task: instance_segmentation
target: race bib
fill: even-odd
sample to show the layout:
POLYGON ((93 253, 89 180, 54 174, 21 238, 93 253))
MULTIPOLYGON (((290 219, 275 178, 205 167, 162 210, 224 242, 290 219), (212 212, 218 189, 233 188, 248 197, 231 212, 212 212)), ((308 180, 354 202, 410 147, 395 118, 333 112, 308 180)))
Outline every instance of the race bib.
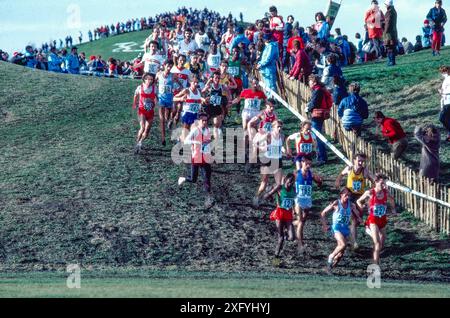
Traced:
POLYGON ((232 76, 238 76, 239 74, 239 67, 229 67, 228 69, 228 73, 232 76))
POLYGON ((386 213, 386 206, 384 205, 375 205, 373 209, 374 216, 379 217, 383 217, 386 213))
POLYGON ((287 210, 291 210, 293 208, 294 204, 294 199, 288 198, 284 198, 281 203, 281 208, 287 210))
POLYGON ((213 105, 218 106, 220 106, 222 102, 222 96, 215 94, 217 95, 211 95, 210 99, 210 103, 213 105))
POLYGON ((340 214, 338 218, 337 222, 343 225, 348 225, 350 222, 350 217, 348 215, 340 214))
POLYGON ((149 69, 149 73, 155 74, 157 73, 159 69, 159 65, 155 64, 150 64, 149 69))
POLYGON ((188 111, 194 113, 198 113, 200 109, 200 104, 196 103, 193 103, 189 104, 189 106, 188 111))
POLYGON ((298 197, 306 198, 310 198, 312 195, 312 186, 310 185, 299 185, 298 188, 298 197))
POLYGON ((300 152, 305 153, 311 153, 312 151, 312 144, 308 143, 304 143, 300 144, 300 152))
POLYGON ((211 62, 211 66, 215 67, 213 66, 218 67, 220 64, 220 56, 212 56, 210 62, 211 62))
POLYGON ((267 153, 267 157, 270 158, 275 158, 277 159, 282 157, 282 146, 275 146, 269 145, 268 148, 267 153))
POLYGON ((154 107, 155 106, 154 102, 150 99, 145 99, 144 102, 144 109, 147 111, 151 111, 154 107))
POLYGON ((170 85, 163 85, 165 86, 161 86, 159 91, 161 95, 162 94, 171 94, 172 92, 172 86, 170 85))
POLYGON ((257 99, 246 99, 245 102, 245 108, 249 109, 253 111, 259 111, 260 109, 261 104, 261 100, 257 99))
POLYGON ((362 190, 362 182, 360 181, 353 181, 352 188, 353 186, 353 191, 358 192, 362 190))

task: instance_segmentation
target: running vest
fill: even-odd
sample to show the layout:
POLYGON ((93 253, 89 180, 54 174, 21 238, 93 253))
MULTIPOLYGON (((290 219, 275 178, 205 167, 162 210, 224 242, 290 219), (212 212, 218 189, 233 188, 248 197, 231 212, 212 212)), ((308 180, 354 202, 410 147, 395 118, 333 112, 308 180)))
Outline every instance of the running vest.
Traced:
POLYGON ((199 90, 197 88, 197 94, 194 94, 189 88, 189 95, 184 104, 183 105, 183 112, 197 113, 200 111, 201 103, 201 94, 199 90))
POLYGON ((276 119, 277 118, 274 112, 272 115, 268 115, 267 111, 264 111, 264 118, 260 123, 260 128, 264 129, 267 132, 271 132, 272 130, 272 124, 276 119))
POLYGON ((194 142, 191 147, 192 151, 192 164, 203 164, 211 162, 211 149, 209 141, 211 141, 211 134, 209 128, 201 129, 200 127, 196 127, 196 133, 193 139, 194 142))
POLYGON ((178 83, 174 83, 174 94, 176 94, 180 92, 183 88, 187 88, 188 84, 189 77, 191 73, 190 71, 184 68, 180 70, 177 66, 174 66, 171 71, 171 73, 175 75, 173 76, 178 79, 178 80, 181 84, 181 87, 178 83))
POLYGON ((304 133, 299 133, 299 138, 297 138, 296 143, 297 154, 301 156, 304 156, 309 154, 312 153, 313 149, 313 138, 311 133, 303 134, 304 133), (307 136, 310 138, 305 138, 307 136))
POLYGON ((217 51, 217 54, 208 53, 207 62, 209 72, 212 73, 218 70, 219 70, 220 66, 221 59, 221 55, 219 51, 217 51))
POLYGON ((259 112, 261 107, 261 99, 257 98, 246 98, 244 102, 244 109, 248 110, 252 112, 259 112))
POLYGON ((159 87, 158 91, 160 95, 172 95, 173 93, 173 85, 174 83, 173 78, 173 74, 169 73, 167 77, 162 73, 160 73, 158 77, 158 87, 159 87))
POLYGON ((308 199, 312 197, 312 192, 313 176, 311 171, 309 170, 307 173, 306 179, 303 175, 302 170, 299 170, 297 176, 296 185, 297 197, 300 198, 308 198, 308 199))
POLYGON ((276 198, 277 206, 282 209, 286 210, 290 210, 294 207, 296 195, 295 187, 291 187, 291 191, 288 191, 284 185, 283 185, 279 194, 276 198))
POLYGON ((347 208, 344 209, 344 208, 340 200, 338 200, 338 209, 335 210, 332 217, 333 223, 333 225, 342 225, 347 226, 350 224, 351 212, 351 202, 349 199, 347 203, 347 208))
POLYGON ((383 197, 382 199, 378 199, 376 195, 375 189, 371 189, 371 198, 369 204, 369 212, 370 216, 374 216, 380 218, 386 215, 387 210, 387 206, 388 194, 387 190, 383 190, 383 197))
POLYGON ((229 61, 228 72, 231 76, 240 78, 241 76, 241 62, 240 60, 234 61, 233 62, 231 58, 229 61))
POLYGON ((271 138, 271 142, 267 146, 267 150, 265 154, 266 158, 273 159, 282 159, 282 153, 283 141, 280 135, 278 139, 279 140, 274 140, 273 135, 269 135, 271 138))
POLYGON ((222 106, 224 98, 223 97, 223 89, 221 84, 216 88, 214 84, 213 84, 210 89, 210 94, 209 92, 210 100, 210 105, 215 106, 222 106))
POLYGON ((141 87, 140 92, 139 105, 139 109, 147 111, 149 111, 153 110, 155 106, 156 92, 155 86, 153 85, 146 90, 144 88, 144 84, 142 84, 141 87))
POLYGON ((347 188, 349 188, 353 194, 357 194, 361 195, 364 193, 365 187, 364 169, 363 168, 360 174, 355 173, 353 167, 348 175, 347 182, 347 188))

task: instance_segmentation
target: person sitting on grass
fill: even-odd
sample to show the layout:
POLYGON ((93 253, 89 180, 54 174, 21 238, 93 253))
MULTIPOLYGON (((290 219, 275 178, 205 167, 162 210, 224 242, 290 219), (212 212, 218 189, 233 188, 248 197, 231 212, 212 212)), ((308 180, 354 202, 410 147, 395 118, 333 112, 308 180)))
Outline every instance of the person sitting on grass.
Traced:
POLYGON ((345 130, 354 132, 360 137, 362 126, 364 119, 367 119, 369 115, 368 110, 368 105, 366 101, 359 95, 361 87, 358 83, 354 82, 349 85, 350 96, 343 99, 339 105, 338 110, 338 115, 342 122, 342 124, 345 130))

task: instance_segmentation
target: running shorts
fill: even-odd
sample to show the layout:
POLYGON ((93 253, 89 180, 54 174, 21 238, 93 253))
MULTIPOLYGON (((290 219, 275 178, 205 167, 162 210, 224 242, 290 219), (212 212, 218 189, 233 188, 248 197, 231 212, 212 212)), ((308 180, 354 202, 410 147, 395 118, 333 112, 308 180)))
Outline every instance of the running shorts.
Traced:
POLYGON ((182 113, 182 117, 181 118, 182 124, 191 125, 198 119, 198 115, 197 113, 185 112, 186 113, 182 113))
POLYGON ((379 230, 383 229, 387 224, 387 219, 386 215, 380 218, 381 217, 376 217, 372 215, 369 215, 369 216, 365 224, 365 225, 370 227, 371 224, 375 224, 378 226, 379 230))
POLYGON ((173 107, 173 95, 171 94, 167 95, 160 95, 158 99, 159 103, 160 106, 164 108, 168 108, 172 109, 173 107))
POLYGON ((337 232, 341 233, 344 237, 348 237, 350 234, 350 230, 348 226, 344 225, 337 223, 339 224, 335 224, 332 226, 332 230, 333 234, 336 234, 337 232))
POLYGON ((296 199, 296 205, 300 207, 301 209, 305 209, 308 210, 312 208, 312 198, 298 197, 296 199))
POLYGON ((148 111, 144 109, 139 108, 138 111, 138 115, 140 116, 144 116, 147 121, 152 121, 154 118, 154 109, 153 109, 150 111, 148 111))
POLYGON ((292 210, 286 210, 279 207, 276 208, 270 215, 270 220, 273 221, 277 221, 277 220, 285 222, 292 222, 293 220, 293 214, 292 210))

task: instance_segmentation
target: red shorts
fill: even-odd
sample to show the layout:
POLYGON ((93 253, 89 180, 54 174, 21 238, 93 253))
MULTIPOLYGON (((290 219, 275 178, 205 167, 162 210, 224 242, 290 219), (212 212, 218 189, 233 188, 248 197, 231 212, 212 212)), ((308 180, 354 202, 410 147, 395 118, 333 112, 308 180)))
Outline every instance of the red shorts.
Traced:
POLYGON ((270 220, 273 221, 280 220, 278 221, 288 222, 292 222, 293 220, 293 214, 291 210, 286 210, 278 207, 277 209, 273 211, 270 215, 270 220))
POLYGON ((144 109, 139 108, 138 111, 138 115, 140 116, 144 116, 146 120, 150 122, 151 121, 154 119, 154 109, 150 110, 152 111, 147 111, 144 109))
POLYGON ((370 227, 371 224, 373 224, 377 225, 380 230, 384 228, 387 224, 387 219, 386 215, 380 218, 381 217, 376 217, 370 214, 365 224, 366 226, 370 227))

